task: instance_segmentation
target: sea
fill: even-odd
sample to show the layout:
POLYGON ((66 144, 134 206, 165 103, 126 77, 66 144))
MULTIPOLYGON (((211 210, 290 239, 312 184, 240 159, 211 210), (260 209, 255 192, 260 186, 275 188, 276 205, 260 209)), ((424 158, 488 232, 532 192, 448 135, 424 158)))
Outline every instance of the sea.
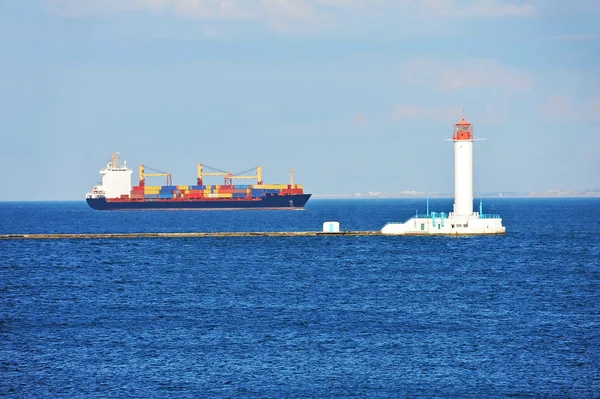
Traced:
MULTIPOLYGON (((507 232, 504 236, 454 237, 415 237, 353 236, 0 240, 0 396, 11 398, 566 398, 600 398, 600 198, 512 199, 483 199, 484 213, 501 213, 507 232)), ((83 202, 0 202, 0 234, 267 231, 320 231, 324 221, 338 221, 342 230, 379 230, 389 221, 403 221, 426 210, 425 199, 311 199, 303 211, 93 211, 83 202)), ((430 199, 430 211, 450 211, 452 199, 430 199)))

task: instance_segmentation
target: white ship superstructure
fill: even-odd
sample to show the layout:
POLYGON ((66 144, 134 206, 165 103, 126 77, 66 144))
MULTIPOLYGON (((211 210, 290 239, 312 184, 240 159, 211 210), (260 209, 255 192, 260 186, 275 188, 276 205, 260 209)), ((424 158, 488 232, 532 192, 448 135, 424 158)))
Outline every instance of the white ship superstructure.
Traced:
POLYGON ((86 198, 99 198, 103 197, 108 198, 119 198, 123 195, 129 195, 132 188, 131 181, 132 170, 128 168, 125 161, 121 166, 119 160, 119 153, 113 152, 110 159, 105 168, 100 170, 99 172, 102 177, 102 181, 101 185, 95 186, 92 191, 86 194, 86 198))
POLYGON ((463 118, 455 125, 453 137, 455 160, 455 199, 453 212, 447 214, 434 212, 430 213, 428 209, 426 214, 418 215, 403 223, 387 223, 380 232, 384 234, 395 235, 421 235, 438 234, 447 235, 502 234, 506 232, 499 214, 484 214, 481 201, 479 212, 473 212, 473 127, 463 118))

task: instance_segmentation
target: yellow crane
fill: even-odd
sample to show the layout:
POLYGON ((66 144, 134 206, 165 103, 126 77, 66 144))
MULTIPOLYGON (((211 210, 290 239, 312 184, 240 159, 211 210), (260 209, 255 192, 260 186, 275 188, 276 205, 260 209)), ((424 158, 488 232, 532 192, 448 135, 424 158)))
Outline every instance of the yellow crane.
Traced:
POLYGON ((233 179, 255 179, 257 180, 257 184, 263 184, 262 180, 262 168, 261 166, 257 166, 257 167, 238 173, 234 175, 230 174, 226 176, 225 180, 225 184, 232 184, 233 179), (244 174, 252 171, 256 169, 256 174, 254 175, 244 175, 244 174))
POLYGON ((139 186, 144 186, 145 184, 145 177, 149 177, 166 176, 167 186, 171 186, 172 184, 172 178, 170 173, 162 172, 152 168, 151 167, 140 164, 139 167, 139 186), (151 170, 155 172, 156 173, 145 173, 146 168, 151 170))
POLYGON ((225 176, 226 183, 227 185, 227 176, 232 174, 230 173, 232 172, 228 172, 213 168, 207 165, 198 164, 197 180, 197 184, 200 186, 204 185, 203 184, 203 177, 208 176, 225 176), (204 167, 211 170, 215 170, 217 172, 205 172, 203 171, 204 167))
POLYGON ((258 166, 254 168, 239 173, 233 174, 229 172, 214 168, 207 165, 198 164, 197 183, 199 186, 203 186, 203 178, 207 176, 224 176, 224 185, 232 185, 233 180, 238 179, 256 179, 258 184, 262 184, 262 167, 258 166), (256 175, 246 175, 244 174, 256 170, 256 175), (204 168, 215 171, 213 172, 204 172, 204 168))

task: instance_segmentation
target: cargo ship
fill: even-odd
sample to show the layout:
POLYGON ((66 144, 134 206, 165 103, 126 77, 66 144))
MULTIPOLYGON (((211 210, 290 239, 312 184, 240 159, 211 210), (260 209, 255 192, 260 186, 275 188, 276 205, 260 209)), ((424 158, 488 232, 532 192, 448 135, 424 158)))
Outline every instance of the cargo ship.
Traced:
POLYGON ((132 171, 125 162, 121 166, 118 153, 113 153, 105 168, 99 171, 103 181, 86 194, 86 200, 89 206, 96 210, 144 210, 179 209, 204 210, 219 209, 303 209, 312 194, 305 194, 301 184, 294 184, 294 169, 290 170, 290 184, 263 184, 261 166, 251 169, 255 174, 245 175, 248 171, 234 174, 199 164, 196 185, 173 185, 171 174, 159 171, 143 165, 139 165, 139 184, 132 187, 132 171), (146 177, 166 177, 166 186, 146 186, 146 177), (204 178, 208 176, 222 176, 225 180, 223 185, 204 185, 204 178), (257 184, 232 184, 236 179, 255 179, 257 184), (205 173, 205 169, 213 170, 205 173))

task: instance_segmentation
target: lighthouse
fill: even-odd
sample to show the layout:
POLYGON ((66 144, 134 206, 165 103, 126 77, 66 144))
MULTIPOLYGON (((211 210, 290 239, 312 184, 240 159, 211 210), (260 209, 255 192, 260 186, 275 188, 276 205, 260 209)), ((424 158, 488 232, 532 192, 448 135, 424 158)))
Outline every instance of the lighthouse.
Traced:
POLYGON ((460 122, 455 124, 452 139, 454 143, 454 194, 455 198, 454 207, 454 215, 459 216, 473 216, 473 128, 463 117, 460 122))
POLYGON ((448 213, 442 212, 429 212, 429 204, 427 204, 427 213, 423 214, 416 213, 413 217, 403 223, 390 222, 382 228, 381 233, 387 235, 477 235, 504 234, 506 229, 502 224, 502 220, 499 214, 484 214, 482 202, 478 213, 473 211, 473 144, 475 140, 473 136, 473 127, 471 123, 467 122, 464 117, 454 125, 454 131, 451 140, 454 144, 454 200, 453 211, 448 213))

